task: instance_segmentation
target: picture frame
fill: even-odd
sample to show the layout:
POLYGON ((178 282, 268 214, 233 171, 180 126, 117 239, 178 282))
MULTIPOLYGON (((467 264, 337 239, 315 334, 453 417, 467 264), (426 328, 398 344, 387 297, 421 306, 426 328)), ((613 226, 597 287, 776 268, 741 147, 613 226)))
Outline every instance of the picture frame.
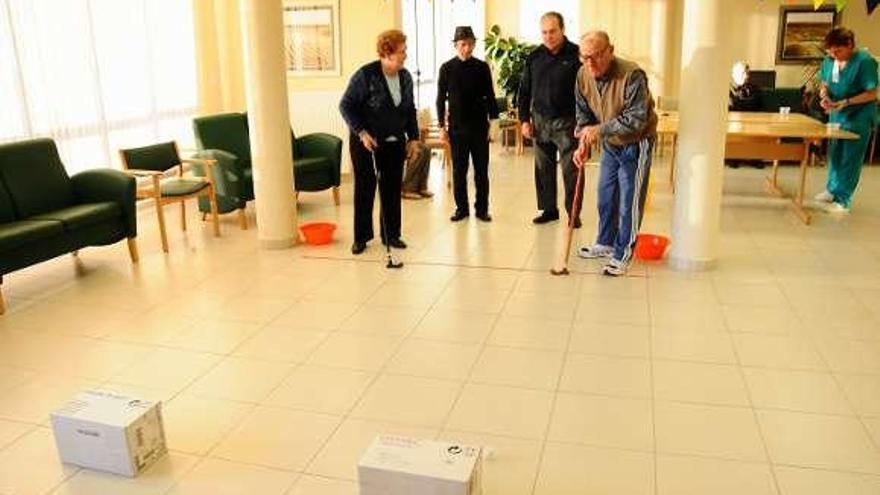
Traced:
POLYGON ((824 36, 837 24, 838 16, 836 8, 832 5, 825 6, 815 9, 809 5, 786 5, 780 7, 776 57, 776 64, 803 64, 820 60, 825 57, 824 42, 824 36))
POLYGON ((289 77, 341 76, 341 52, 339 10, 339 0, 285 0, 283 5, 285 67, 289 77))

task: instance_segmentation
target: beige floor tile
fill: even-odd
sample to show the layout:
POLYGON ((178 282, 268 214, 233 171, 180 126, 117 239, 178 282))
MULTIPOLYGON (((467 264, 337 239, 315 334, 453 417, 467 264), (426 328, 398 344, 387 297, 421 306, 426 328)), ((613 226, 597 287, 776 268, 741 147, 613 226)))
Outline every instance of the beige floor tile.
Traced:
POLYGON ((635 325, 647 325, 651 322, 647 301, 642 300, 608 299, 596 299, 585 295, 580 301, 576 310, 576 325, 587 323, 605 323, 635 325))
POLYGON ((286 327, 270 325, 261 329, 255 334, 235 348, 232 355, 237 357, 289 363, 299 363, 308 358, 311 354, 327 337, 328 333, 320 331, 296 330, 286 327))
POLYGON ((668 361, 654 361, 653 367, 654 395, 656 399, 665 400, 723 405, 750 406, 747 390, 740 371, 736 366, 668 361))
POLYGON ((834 376, 855 410, 858 414, 866 416, 876 416, 880 417, 880 376, 876 375, 867 375, 845 374, 841 373, 834 376))
POLYGON ((619 277, 610 280, 604 277, 598 277, 586 276, 581 279, 580 289, 581 295, 587 298, 631 300, 647 300, 648 296, 648 278, 642 278, 619 277))
POLYGON ((180 390, 204 374, 219 362, 221 358, 219 356, 188 351, 168 349, 154 349, 141 360, 127 367, 112 377, 115 382, 158 388, 180 390))
POLYGON ((339 480, 303 475, 294 486, 289 495, 358 495, 358 487, 356 483, 352 481, 339 480))
POLYGON ((450 429, 516 437, 530 439, 540 439, 544 437, 550 416, 553 397, 552 392, 476 384, 467 384, 461 394, 445 426, 450 429), (510 413, 517 410, 517 414, 510 413))
POLYGON ((238 296, 228 301, 214 316, 217 320, 223 320, 240 321, 265 324, 273 320, 295 304, 295 298, 291 297, 268 297, 238 296))
POLYGON ((173 450, 196 455, 205 455, 236 426, 240 423, 253 408, 253 406, 229 401, 198 397, 182 394, 163 405, 163 417, 168 447, 173 450))
POLYGON ((37 375, 34 371, 17 368, 7 367, 0 367, 0 394, 16 386, 23 384, 37 375))
POLYGON ((562 295, 577 294, 581 285, 582 277, 548 277, 543 273, 538 273, 524 272, 519 275, 513 288, 516 293, 533 293, 549 295, 562 295))
POLYGON ((214 459, 205 459, 193 469, 182 477, 174 487, 165 494, 170 495, 240 495, 254 493, 269 495, 285 495, 297 479, 299 475, 284 471, 214 459))
POLYGON ((161 345, 189 350, 221 354, 227 354, 231 352, 240 344, 260 329, 260 324, 217 320, 202 320, 179 332, 167 334, 155 342, 161 345))
POLYGON ((323 447, 306 469, 307 473, 325 477, 357 481, 357 466, 360 459, 377 436, 383 434, 430 440, 436 437, 437 429, 400 425, 356 419, 347 419, 336 431, 323 447))
POLYGON ((573 352, 624 357, 636 357, 645 358, 649 357, 651 352, 650 337, 650 328, 646 326, 638 326, 618 324, 583 322, 576 322, 572 331, 568 351, 573 352))
POLYGON ((578 303, 577 296, 570 294, 555 294, 551 296, 546 294, 526 292, 514 292, 507 300, 503 310, 504 316, 539 318, 549 321, 571 322, 573 318, 575 310, 578 303))
POLYGON ((842 392, 831 375, 826 373, 749 368, 745 368, 744 372, 749 388, 754 406, 758 408, 769 408, 784 409, 793 411, 849 415, 854 413, 842 392))
POLYGON ((34 425, 25 423, 7 421, 5 420, 0 420, 0 451, 26 433, 36 428, 34 425))
POLYGON ((775 466, 775 471, 780 489, 781 495, 825 495, 833 493, 837 495, 867 495, 880 493, 880 477, 868 475, 836 472, 820 470, 780 466, 775 466))
POLYGON ((259 402, 266 398, 292 370, 291 366, 287 364, 262 361, 240 358, 226 358, 187 388, 186 393, 199 396, 247 402, 259 402))
POLYGON ((770 465, 766 464, 680 456, 660 455, 657 458, 657 495, 703 495, 707 494, 720 495, 778 495, 770 465))
POLYGON ((340 331, 371 335, 392 336, 405 335, 413 329, 424 315, 426 311, 422 309, 417 309, 371 306, 364 306, 356 312, 341 325, 340 331))
POLYGON ((387 370, 392 373, 455 380, 462 380, 467 377, 480 352, 479 346, 420 339, 410 339, 402 344, 397 353, 388 364, 387 370))
POLYGON ((676 330, 709 331, 724 331, 724 314, 720 305, 709 303, 698 304, 678 302, 652 301, 651 306, 651 324, 656 328, 676 330))
POLYGON ((335 330, 349 317, 356 312, 359 307, 359 303, 339 302, 326 302, 303 300, 290 307, 273 320, 271 324, 301 330, 335 330))
POLYGON ((571 329, 571 323, 566 321, 532 317, 502 316, 498 320, 489 338, 488 343, 493 345, 546 350, 565 350, 571 329))
POLYGON ((59 460, 51 429, 36 428, 19 438, 0 453, 0 493, 6 493, 19 495, 41 495, 47 493, 54 487, 65 479, 75 474, 80 469, 74 466, 62 464, 59 460))
POLYGON ((873 440, 875 445, 880 446, 880 419, 876 418, 860 418, 866 427, 873 440))
POLYGON ((379 337, 341 333, 337 333, 330 336, 316 349, 306 362, 311 365, 317 365, 348 368, 369 371, 378 371, 384 366, 395 352, 400 342, 399 338, 393 337, 379 337))
POLYGON ((479 292, 464 290, 460 287, 450 284, 445 291, 439 298, 435 304, 435 308, 440 309, 460 311, 469 311, 487 314, 496 314, 501 312, 503 307, 509 296, 509 290, 488 290, 479 292))
POLYGON ((461 383, 450 381, 398 375, 383 375, 378 378, 364 394, 358 404, 351 412, 351 416, 355 418, 386 421, 408 425, 440 428, 452 407, 461 387, 461 383))
POLYGON ((723 364, 736 364, 736 357, 730 336, 726 333, 689 330, 671 330, 654 328, 652 338, 652 354, 655 359, 675 360, 723 364))
POLYGON ((0 397, 0 418, 35 424, 47 422, 51 412, 65 404, 83 389, 96 388, 100 382, 55 375, 39 374, 25 383, 11 389, 0 397))
POLYGON ((496 320, 497 315, 464 311, 460 311, 436 308, 429 311, 416 328, 411 336, 419 338, 471 344, 481 344, 490 333, 496 320))
POLYGON ((342 415, 349 412, 375 377, 374 373, 336 368, 329 368, 309 366, 303 366, 296 369, 263 401, 269 405, 342 415))
POLYGON ((341 417, 259 406, 212 451, 212 456, 228 460, 293 471, 302 471, 340 423, 341 417))
POLYGON ((734 334, 732 338, 736 347, 740 363, 744 366, 754 366, 798 370, 808 370, 825 371, 825 366, 811 341, 799 338, 792 338, 780 336, 770 336, 751 334, 734 334))
POLYGON ((566 443, 578 443, 587 445, 628 449, 652 452, 654 447, 653 436, 652 405, 650 400, 577 395, 573 394, 558 394, 547 440, 566 443))
POLYGON ((657 402, 655 406, 655 430, 658 452, 676 454, 707 456, 734 460, 766 462, 766 456, 758 427, 752 409, 723 406, 694 405, 668 402, 657 402))
POLYGON ((727 327, 733 332, 755 333, 767 335, 784 335, 794 337, 800 334, 800 320, 794 312, 784 305, 772 306, 742 305, 726 305, 722 307, 727 327))
POLYGON ((563 354, 559 352, 522 349, 490 346, 486 346, 474 367, 470 379, 475 382, 551 390, 556 388, 563 362, 563 354), (528 368, 529 373, 521 373, 528 368))
POLYGON ((53 494, 64 495, 86 495, 104 493, 117 495, 149 495, 166 492, 183 476, 197 464, 198 458, 178 453, 170 453, 151 466, 145 471, 135 478, 130 478, 92 470, 83 469, 62 484, 53 494))
POLYGON ((863 426, 856 418, 775 411, 759 410, 758 416, 771 459, 774 463, 823 469, 880 474, 880 453, 870 439, 863 426))
POLYGON ((777 307, 787 305, 788 301, 784 293, 776 283, 768 284, 739 283, 728 280, 721 280, 714 283, 718 298, 721 303, 727 305, 740 305, 763 306, 777 307))
POLYGON ((880 343, 876 342, 835 339, 824 339, 816 344, 819 351, 832 371, 848 373, 880 374, 880 343))
POLYGON ((566 358, 559 387, 561 391, 632 397, 651 398, 651 366, 648 360, 633 358, 627 358, 574 354, 569 354, 566 358))
POLYGON ((517 495, 530 495, 537 472, 542 446, 540 442, 532 440, 522 440, 483 434, 468 433, 451 430, 446 430, 440 434, 440 438, 445 441, 483 447, 482 474, 482 484, 484 492, 488 495, 494 494, 517 495))
POLYGON ((545 450, 534 493, 534 495, 578 495, 589 494, 644 495, 654 494, 654 463, 652 454, 547 443, 545 450))
POLYGON ((445 287, 441 284, 431 285, 426 284, 408 283, 396 281, 388 281, 381 286, 367 301, 367 306, 373 306, 394 307, 418 309, 426 309, 432 306, 439 297, 445 287))

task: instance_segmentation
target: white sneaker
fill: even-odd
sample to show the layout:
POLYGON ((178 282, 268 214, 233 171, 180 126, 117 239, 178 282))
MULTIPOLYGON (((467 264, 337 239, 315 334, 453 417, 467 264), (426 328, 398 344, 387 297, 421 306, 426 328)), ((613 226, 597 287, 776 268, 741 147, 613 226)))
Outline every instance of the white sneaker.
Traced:
POLYGON ((608 262, 603 268, 603 275, 616 277, 620 276, 624 276, 627 272, 629 267, 628 263, 612 258, 608 262))
POLYGON ((814 200, 825 203, 832 203, 834 200, 834 196, 826 190, 814 196, 814 200))
POLYGON ((837 202, 833 202, 825 206, 825 211, 829 213, 836 214, 846 214, 850 212, 850 208, 847 207, 837 202))
POLYGON ((580 247, 578 251, 578 256, 585 259, 609 258, 613 256, 614 252, 614 247, 597 244, 588 246, 580 247))

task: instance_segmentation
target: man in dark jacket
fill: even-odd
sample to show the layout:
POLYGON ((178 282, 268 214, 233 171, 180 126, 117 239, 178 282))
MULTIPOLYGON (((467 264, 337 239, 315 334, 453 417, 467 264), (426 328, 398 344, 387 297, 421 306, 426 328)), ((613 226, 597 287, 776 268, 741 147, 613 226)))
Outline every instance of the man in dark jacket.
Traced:
POLYGON ((413 93, 413 78, 403 66, 406 59, 406 37, 400 30, 389 30, 380 34, 377 41, 378 60, 361 67, 352 77, 340 103, 340 111, 351 132, 349 143, 354 175, 354 241, 351 250, 356 256, 366 250, 366 243, 373 238, 373 204, 377 180, 374 163, 379 173, 379 186, 382 222, 381 235, 383 243, 399 249, 407 248, 401 237, 401 185, 405 158, 418 152, 419 137, 413 93))
POLYGON ((499 112, 495 98, 491 73, 488 64, 472 56, 476 40, 472 29, 468 26, 458 26, 453 41, 457 55, 442 65, 439 71, 437 101, 438 121, 443 125, 443 137, 450 140, 453 156, 455 211, 450 220, 456 222, 469 217, 467 182, 469 158, 473 159, 476 200, 474 206, 477 218, 486 222, 492 221, 488 209, 489 183, 488 171, 489 157, 489 135, 490 121, 498 118, 499 112), (446 110, 447 100, 449 104, 448 114, 446 110))
MULTIPOLYGON (((524 136, 535 140, 535 177, 538 208, 542 213, 533 219, 533 223, 540 224, 558 220, 559 214, 557 203, 557 153, 561 165, 565 190, 565 206, 570 215, 577 179, 577 172, 571 157, 578 144, 574 137, 575 121, 574 90, 577 72, 580 67, 577 45, 569 41, 564 34, 564 21, 562 15, 556 12, 548 12, 541 17, 541 28, 543 43, 528 56, 522 76, 518 98, 518 114, 524 136)), ((575 227, 581 227, 579 218, 569 219, 575 227)))

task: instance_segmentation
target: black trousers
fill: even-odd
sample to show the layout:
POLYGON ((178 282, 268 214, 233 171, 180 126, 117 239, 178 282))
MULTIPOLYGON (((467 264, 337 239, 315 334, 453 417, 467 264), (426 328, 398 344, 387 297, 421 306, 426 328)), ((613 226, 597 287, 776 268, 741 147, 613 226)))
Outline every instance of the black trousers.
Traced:
POLYGON ((476 196, 474 206, 477 215, 488 213, 489 182, 488 171, 489 157, 488 126, 482 128, 470 129, 453 129, 449 135, 452 152, 453 168, 454 197, 456 205, 456 211, 462 213, 469 213, 469 206, 467 182, 467 177, 470 161, 473 160, 474 172, 475 192, 476 196))
MULTIPOLYGON (((398 239, 401 235, 401 188, 405 155, 405 143, 401 141, 381 142, 375 152, 375 163, 379 173, 378 183, 380 199, 380 222, 384 222, 384 226, 380 223, 380 234, 382 241, 386 242, 385 233, 391 239, 398 239)), ((354 176, 354 238, 356 242, 366 242, 373 239, 373 209, 377 180, 372 154, 362 144, 357 136, 351 136, 350 146, 354 176)))

